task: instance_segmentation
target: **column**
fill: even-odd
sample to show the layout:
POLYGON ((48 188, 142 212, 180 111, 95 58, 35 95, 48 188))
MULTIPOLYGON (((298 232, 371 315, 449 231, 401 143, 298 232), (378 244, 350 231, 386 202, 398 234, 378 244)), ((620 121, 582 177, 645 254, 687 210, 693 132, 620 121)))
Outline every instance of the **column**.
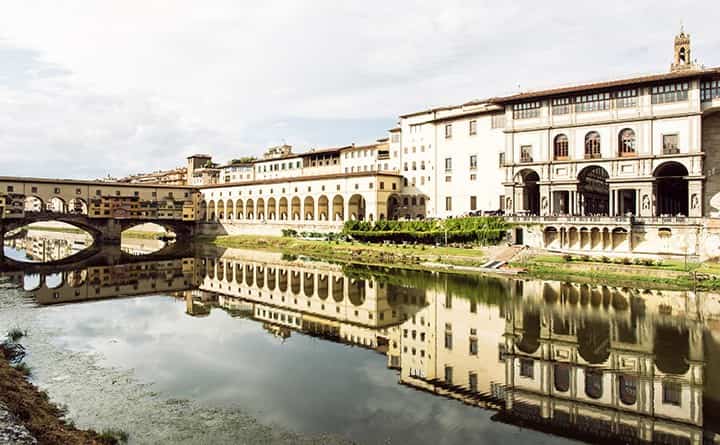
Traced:
POLYGON ((610 188, 608 210, 609 216, 615 216, 615 190, 611 189, 610 188))

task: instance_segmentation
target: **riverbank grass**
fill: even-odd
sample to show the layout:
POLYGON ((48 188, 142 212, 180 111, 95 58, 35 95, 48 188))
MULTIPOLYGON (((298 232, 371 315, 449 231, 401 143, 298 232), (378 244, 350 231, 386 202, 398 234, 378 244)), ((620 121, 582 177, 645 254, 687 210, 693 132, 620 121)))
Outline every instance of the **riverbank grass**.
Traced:
POLYGON ((268 250, 289 254, 310 256, 324 259, 351 262, 374 265, 400 265, 406 267, 416 267, 424 262, 438 262, 461 266, 472 266, 479 267, 487 261, 487 249, 482 247, 467 248, 404 244, 395 245, 339 241, 311 240, 288 237, 244 235, 235 235, 201 239, 202 241, 211 242, 221 247, 232 248, 268 250))
POLYGON ((720 289, 720 264, 712 262, 686 262, 682 260, 661 260, 618 258, 541 254, 535 254, 515 262, 511 266, 525 269, 529 276, 546 279, 566 280, 636 287, 664 287, 676 289, 694 289, 713 290, 720 289))

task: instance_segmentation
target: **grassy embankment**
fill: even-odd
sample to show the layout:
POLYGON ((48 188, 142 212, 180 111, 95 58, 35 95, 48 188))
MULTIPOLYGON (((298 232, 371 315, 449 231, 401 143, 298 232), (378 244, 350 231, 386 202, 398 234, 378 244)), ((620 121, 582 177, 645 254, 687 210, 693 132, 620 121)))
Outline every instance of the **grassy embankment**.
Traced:
MULTIPOLYGON (((479 267, 487 261, 487 249, 480 247, 471 248, 438 247, 411 245, 390 245, 327 241, 268 236, 221 236, 214 238, 200 238, 201 241, 213 243, 221 247, 265 250, 347 263, 400 267, 400 268, 434 270, 422 264, 426 262, 441 263, 456 266, 470 266, 479 267)), ((526 270, 524 276, 542 279, 595 283, 627 287, 685 289, 720 290, 720 265, 716 263, 689 263, 686 268, 683 261, 669 260, 647 264, 623 264, 621 259, 614 262, 567 260, 561 255, 536 255, 526 260, 512 263, 512 267, 526 270)), ((455 270, 462 273, 473 273, 469 271, 455 270)))
POLYGON ((309 240, 288 237, 240 235, 236 236, 200 237, 200 241, 213 243, 221 247, 273 251, 291 255, 306 256, 326 260, 371 265, 394 266, 417 269, 425 268, 420 263, 429 262, 439 262, 459 266, 479 267, 487 261, 487 252, 483 247, 467 248, 442 247, 415 245, 389 245, 339 241, 309 240))
MULTIPOLYGON (((282 237, 262 236, 226 236, 213 239, 214 243, 223 247, 272 250, 291 254, 349 263, 385 266, 389 265, 417 269, 433 268, 421 263, 442 263, 454 266, 481 267, 487 260, 487 249, 483 246, 495 244, 502 239, 507 229, 506 223, 499 218, 485 217, 474 217, 437 221, 378 221, 374 223, 358 221, 346 222, 342 234, 331 236, 332 241, 299 239, 293 230, 284 231, 287 236, 282 237), (462 247, 438 247, 438 243, 456 243, 462 247), (347 241, 348 237, 362 242, 347 241), (386 240, 395 244, 382 244, 386 240)), ((324 234, 303 233, 299 236, 308 235, 323 238, 324 234)))
POLYGON ((720 264, 712 262, 697 263, 680 260, 634 261, 624 258, 597 258, 562 255, 547 255, 543 254, 530 257, 512 264, 512 266, 525 269, 529 276, 546 279, 563 280, 570 280, 578 282, 599 283, 621 286, 682 289, 720 290, 720 264))
POLYGON ((21 361, 12 365, 9 361, 17 348, 17 343, 26 333, 16 329, 7 334, 7 342, 0 342, 0 401, 29 432, 37 441, 39 445, 114 445, 127 442, 127 435, 120 431, 106 431, 101 434, 91 430, 81 430, 75 427, 72 422, 65 419, 65 412, 49 400, 48 395, 29 382, 27 378, 32 372, 30 368, 21 361))

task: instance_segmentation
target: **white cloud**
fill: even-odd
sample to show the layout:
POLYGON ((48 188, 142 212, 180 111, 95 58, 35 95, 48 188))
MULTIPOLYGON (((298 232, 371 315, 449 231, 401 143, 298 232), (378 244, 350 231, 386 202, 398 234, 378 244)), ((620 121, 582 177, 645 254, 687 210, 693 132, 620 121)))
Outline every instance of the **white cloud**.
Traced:
POLYGON ((518 83, 525 89, 668 69, 673 38, 683 18, 693 35, 695 56, 711 66, 720 44, 712 18, 720 12, 717 4, 701 0, 667 4, 652 1, 554 2, 539 7, 537 2, 523 1, 510 3, 452 0, 441 2, 236 1, 78 1, 70 2, 7 2, 0 17, 0 173, 89 177, 174 166, 192 151, 212 152, 221 159, 260 152, 265 145, 285 141, 297 145, 324 145, 367 141, 382 135, 399 114, 431 106, 514 92, 518 83), (329 126, 339 119, 358 124, 343 126, 344 132, 303 131, 297 124, 308 120, 329 126))

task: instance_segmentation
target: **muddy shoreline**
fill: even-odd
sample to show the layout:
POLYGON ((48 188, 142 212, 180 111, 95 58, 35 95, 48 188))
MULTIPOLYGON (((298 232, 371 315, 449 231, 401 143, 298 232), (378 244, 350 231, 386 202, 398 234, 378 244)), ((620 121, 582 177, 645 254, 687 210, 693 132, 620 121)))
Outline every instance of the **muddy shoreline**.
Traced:
POLYGON ((64 411, 48 399, 48 395, 29 382, 25 374, 12 365, 9 360, 12 356, 13 343, 0 343, 0 443, 36 444, 41 445, 114 445, 120 443, 117 439, 108 435, 101 435, 94 431, 88 431, 77 429, 69 422, 64 419, 64 411))

